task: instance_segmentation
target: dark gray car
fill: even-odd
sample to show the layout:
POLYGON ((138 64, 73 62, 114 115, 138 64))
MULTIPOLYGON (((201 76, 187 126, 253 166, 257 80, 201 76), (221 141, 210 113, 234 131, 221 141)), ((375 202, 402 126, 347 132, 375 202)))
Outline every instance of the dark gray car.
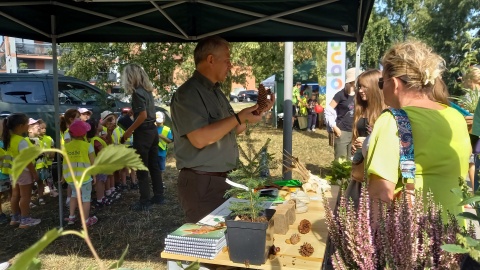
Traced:
MULTIPOLYGON (((42 118, 47 124, 47 133, 54 138, 54 129, 55 117, 53 89, 53 75, 49 74, 31 74, 5 73, 0 75, 0 115, 5 116, 11 113, 18 112, 25 113, 30 117, 35 119, 42 118)), ((71 108, 86 108, 93 112, 93 116, 98 120, 100 117, 100 113, 106 110, 119 113, 123 107, 130 107, 130 104, 119 101, 119 100, 87 82, 68 76, 59 76, 58 82, 60 107, 59 108, 60 114, 71 108)), ((155 110, 164 112, 166 115, 165 125, 171 126, 171 121, 168 112, 158 106, 155 110)))

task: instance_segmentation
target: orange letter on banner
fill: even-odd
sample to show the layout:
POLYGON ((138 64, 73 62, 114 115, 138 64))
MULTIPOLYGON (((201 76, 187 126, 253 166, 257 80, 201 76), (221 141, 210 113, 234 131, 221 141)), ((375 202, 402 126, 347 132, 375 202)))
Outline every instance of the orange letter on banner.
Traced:
POLYGON ((340 64, 341 62, 341 60, 340 59, 336 59, 334 58, 339 58, 341 56, 341 52, 335 52, 331 55, 331 59, 334 64, 340 64))

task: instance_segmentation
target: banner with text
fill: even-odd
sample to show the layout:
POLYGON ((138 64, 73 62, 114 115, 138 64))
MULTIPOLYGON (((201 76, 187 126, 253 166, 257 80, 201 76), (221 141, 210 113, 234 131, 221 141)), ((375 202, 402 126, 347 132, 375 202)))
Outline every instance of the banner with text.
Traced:
POLYGON ((326 104, 328 105, 331 101, 336 93, 340 90, 344 88, 345 81, 346 63, 346 42, 327 42, 327 61, 326 84, 326 104))

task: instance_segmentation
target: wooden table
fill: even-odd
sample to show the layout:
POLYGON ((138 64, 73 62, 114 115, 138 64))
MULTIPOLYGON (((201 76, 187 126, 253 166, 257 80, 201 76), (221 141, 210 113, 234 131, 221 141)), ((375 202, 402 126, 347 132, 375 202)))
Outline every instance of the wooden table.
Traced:
MULTIPOLYGON (((328 231, 325 220, 324 209, 321 197, 313 193, 308 193, 311 198, 316 197, 321 200, 311 200, 308 206, 308 212, 301 214, 296 214, 296 220, 294 224, 289 226, 289 230, 286 235, 274 234, 274 245, 280 247, 280 251, 274 260, 267 259, 266 263, 262 265, 248 265, 252 269, 280 269, 284 270, 295 269, 321 269, 326 245, 328 231), (300 242, 295 245, 286 244, 285 240, 290 237, 293 233, 298 233, 298 225, 302 219, 308 219, 312 224, 312 231, 307 234, 301 236, 300 242), (302 257, 299 253, 299 247, 305 242, 310 243, 315 249, 313 254, 309 257, 302 257)), ((216 258, 212 260, 180 255, 172 254, 164 252, 161 253, 161 258, 180 261, 198 261, 201 263, 244 268, 246 264, 234 263, 229 259, 228 252, 221 251, 216 258)), ((326 193, 331 208, 333 209, 337 199, 339 186, 332 186, 331 192, 326 193)))

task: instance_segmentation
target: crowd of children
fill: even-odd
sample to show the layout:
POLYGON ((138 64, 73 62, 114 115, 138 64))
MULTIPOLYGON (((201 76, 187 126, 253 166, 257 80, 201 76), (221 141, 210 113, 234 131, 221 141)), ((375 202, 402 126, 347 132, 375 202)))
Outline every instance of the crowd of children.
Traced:
MULTIPOLYGON (((77 221, 76 209, 82 207, 85 217, 87 226, 92 226, 99 220, 95 215, 90 216, 90 207, 101 208, 108 206, 121 197, 121 192, 130 189, 138 189, 138 184, 134 170, 130 171, 126 168, 117 172, 113 175, 98 174, 84 177, 80 189, 80 194, 77 194, 73 183, 75 177, 78 181, 87 167, 91 166, 99 152, 110 144, 121 144, 124 131, 133 120, 130 108, 124 108, 119 118, 114 112, 104 111, 99 120, 92 118, 92 112, 84 108, 68 109, 61 117, 60 123, 61 145, 67 154, 71 168, 68 167, 67 158, 63 157, 63 165, 57 167, 63 171, 61 181, 67 183, 67 193, 65 205, 69 210, 69 215, 64 220, 70 225, 77 221), (82 205, 78 205, 77 196, 81 197, 82 205), (130 185, 126 185, 128 176, 130 180, 130 185), (92 200, 92 189, 96 193, 92 200)), ((24 149, 31 146, 41 147, 45 149, 54 148, 54 140, 46 134, 47 124, 40 119, 32 119, 21 113, 14 113, 5 118, 0 120, 0 186, 0 224, 17 225, 21 228, 29 228, 40 223, 42 219, 32 218, 30 214, 31 208, 45 204, 45 194, 55 197, 59 195, 53 180, 52 169, 55 153, 51 152, 42 154, 26 167, 18 179, 16 184, 12 186, 10 177, 13 159, 24 149), (10 220, 2 208, 2 202, 8 201, 9 196, 11 205, 10 220), (37 201, 32 203, 32 194, 36 195, 37 201)), ((159 146, 160 168, 165 169, 165 161, 167 149, 167 144, 174 140, 170 128, 163 125, 164 119, 163 113, 157 113, 157 120, 159 139, 159 146)), ((123 143, 127 148, 132 146, 132 138, 123 143)))

